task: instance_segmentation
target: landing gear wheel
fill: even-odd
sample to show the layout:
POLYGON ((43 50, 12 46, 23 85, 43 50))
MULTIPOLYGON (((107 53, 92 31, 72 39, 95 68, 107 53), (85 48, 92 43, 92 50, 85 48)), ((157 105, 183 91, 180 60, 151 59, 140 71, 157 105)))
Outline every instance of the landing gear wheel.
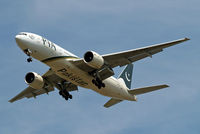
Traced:
POLYGON ((99 83, 95 80, 93 78, 92 82, 94 85, 98 87, 99 83))
POLYGON ((29 49, 25 49, 24 52, 29 58, 28 57, 27 62, 30 62, 28 63, 32 62, 32 56, 31 58, 32 51, 29 49))
POLYGON ((30 62, 28 63, 32 62, 32 58, 31 57, 27 59, 27 62, 30 62))
POLYGON ((62 91, 59 91, 59 95, 63 96, 62 95, 62 91))
POLYGON ((94 84, 97 82, 93 79, 92 82, 94 84))
POLYGON ((68 97, 71 99, 72 99, 72 95, 70 93, 68 97))
POLYGON ((102 86, 98 85, 98 88, 101 89, 101 87, 102 86))
POLYGON ((104 89, 105 85, 98 77, 95 81, 93 78, 92 83, 100 89, 103 87, 104 89))
POLYGON ((60 90, 59 93, 64 99, 65 97, 65 99, 67 102, 69 98, 72 99, 72 95, 70 94, 69 93, 67 90, 60 90))
POLYGON ((68 101, 68 97, 65 97, 65 100, 68 101))
POLYGON ((102 82, 102 87, 105 88, 105 84, 103 83, 102 82))
POLYGON ((63 90, 63 94, 66 96, 69 96, 69 92, 67 90, 63 90))

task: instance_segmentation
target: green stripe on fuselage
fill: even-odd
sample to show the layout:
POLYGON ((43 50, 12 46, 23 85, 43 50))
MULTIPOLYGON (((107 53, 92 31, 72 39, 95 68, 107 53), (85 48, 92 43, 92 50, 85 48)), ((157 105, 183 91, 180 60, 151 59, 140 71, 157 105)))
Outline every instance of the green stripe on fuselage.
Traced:
POLYGON ((78 57, 70 56, 56 56, 58 57, 53 57, 42 60, 41 62, 45 62, 43 63, 50 62, 55 60, 66 59, 80 59, 78 57))

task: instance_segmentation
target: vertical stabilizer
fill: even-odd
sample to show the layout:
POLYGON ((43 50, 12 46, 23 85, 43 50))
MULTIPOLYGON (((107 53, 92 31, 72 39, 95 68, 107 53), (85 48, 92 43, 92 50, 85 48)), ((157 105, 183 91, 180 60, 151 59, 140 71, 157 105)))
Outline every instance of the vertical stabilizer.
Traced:
POLYGON ((133 64, 128 64, 119 76, 120 79, 121 77, 124 81, 126 85, 130 90, 131 88, 132 76, 133 68, 133 64))

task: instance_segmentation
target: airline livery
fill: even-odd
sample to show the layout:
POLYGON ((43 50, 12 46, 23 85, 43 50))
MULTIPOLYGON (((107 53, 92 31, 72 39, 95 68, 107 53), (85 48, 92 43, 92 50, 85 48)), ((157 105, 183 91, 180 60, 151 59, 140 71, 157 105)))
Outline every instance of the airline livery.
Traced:
POLYGON ((25 77, 25 81, 28 85, 28 87, 8 102, 13 102, 20 99, 25 98, 31 98, 43 94, 47 94, 57 88, 61 96, 67 100, 72 98, 70 92, 78 90, 78 86, 85 88, 91 89, 100 94, 105 96, 110 97, 110 100, 103 106, 107 108, 116 104, 124 100, 137 101, 136 95, 138 95, 168 87, 168 85, 159 85, 135 89, 131 89, 132 73, 133 67, 132 63, 147 57, 151 57, 155 54, 161 52, 165 48, 181 43, 190 39, 185 38, 169 42, 154 45, 142 48, 125 51, 103 55, 101 55, 93 51, 89 51, 85 53, 83 58, 80 58, 64 49, 52 42, 41 36, 32 33, 24 32, 20 32, 15 38, 18 45, 22 50, 28 57, 27 61, 32 63, 32 58, 34 58, 49 66, 50 68, 46 73, 42 75, 42 76, 34 72, 27 73, 25 77), (113 77, 114 73, 113 68, 120 66, 126 66, 117 79, 113 77))

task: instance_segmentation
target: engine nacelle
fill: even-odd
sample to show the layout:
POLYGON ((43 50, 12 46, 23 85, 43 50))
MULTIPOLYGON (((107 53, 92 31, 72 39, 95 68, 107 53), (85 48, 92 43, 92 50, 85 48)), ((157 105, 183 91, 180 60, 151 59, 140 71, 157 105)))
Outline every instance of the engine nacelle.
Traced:
POLYGON ((102 56, 93 51, 89 51, 85 53, 84 56, 84 62, 91 67, 96 69, 100 69, 104 64, 104 60, 102 56))
POLYGON ((43 77, 38 74, 34 72, 30 72, 26 74, 25 78, 25 82, 31 87, 35 89, 39 89, 43 88, 45 83, 43 78, 41 78, 43 77))

